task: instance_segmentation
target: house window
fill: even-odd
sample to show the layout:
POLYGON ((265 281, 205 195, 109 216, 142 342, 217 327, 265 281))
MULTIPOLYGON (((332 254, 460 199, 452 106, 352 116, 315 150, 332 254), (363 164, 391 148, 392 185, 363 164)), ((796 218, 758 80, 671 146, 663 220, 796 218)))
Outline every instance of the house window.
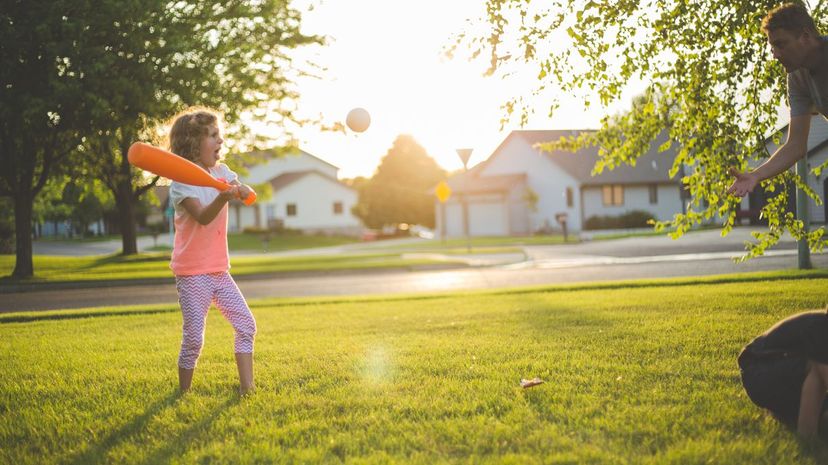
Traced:
POLYGON ((343 212, 343 203, 341 202, 334 202, 333 205, 333 214, 338 215, 342 214, 343 212))
POLYGON ((297 214, 297 205, 294 203, 288 203, 286 207, 286 212, 287 216, 296 216, 297 214))
POLYGON ((602 189, 602 197, 604 206, 620 206, 624 204, 624 191, 622 185, 605 185, 602 189))
POLYGON ((573 207, 574 203, 573 189, 571 187, 567 187, 565 191, 566 202, 566 206, 569 207, 573 207))
POLYGON ((658 187, 656 184, 653 184, 649 185, 649 203, 652 204, 657 204, 658 202, 658 187))

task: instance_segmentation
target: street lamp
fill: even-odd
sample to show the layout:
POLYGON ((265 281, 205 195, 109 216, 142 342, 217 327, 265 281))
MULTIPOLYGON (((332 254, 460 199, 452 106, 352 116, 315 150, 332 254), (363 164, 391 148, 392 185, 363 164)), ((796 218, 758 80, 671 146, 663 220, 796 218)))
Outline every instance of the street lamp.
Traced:
MULTIPOLYGON (((467 201, 467 194, 463 192, 460 196, 462 206, 462 210, 464 234, 466 236, 467 244, 467 251, 471 253, 471 244, 469 228, 468 206, 467 201)), ((464 171, 464 178, 466 178, 466 182, 468 182, 466 175, 468 171, 467 165, 473 149, 469 148, 465 148, 461 149, 455 149, 463 165, 464 171)))

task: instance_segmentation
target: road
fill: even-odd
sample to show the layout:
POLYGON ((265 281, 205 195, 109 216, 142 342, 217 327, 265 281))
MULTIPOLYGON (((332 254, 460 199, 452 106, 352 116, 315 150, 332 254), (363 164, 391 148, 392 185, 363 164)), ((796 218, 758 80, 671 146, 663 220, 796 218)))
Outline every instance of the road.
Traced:
MULTIPOLYGON (((766 256, 735 264, 731 258, 743 253, 742 241, 749 238, 748 230, 739 230, 727 238, 721 238, 718 231, 703 231, 690 234, 677 241, 662 236, 642 237, 566 245, 525 247, 527 262, 440 271, 401 271, 337 273, 258 279, 239 279, 238 284, 247 298, 367 295, 398 293, 429 293, 481 289, 495 289, 527 286, 653 278, 699 276, 797 268, 797 258, 794 241, 785 240, 766 256)), ((31 310, 63 309, 134 304, 177 303, 177 294, 172 283, 163 285, 124 286, 90 289, 51 290, 34 292, 3 294, 0 300, 0 312, 31 310)), ((828 268, 828 254, 811 255, 814 268, 828 268)))

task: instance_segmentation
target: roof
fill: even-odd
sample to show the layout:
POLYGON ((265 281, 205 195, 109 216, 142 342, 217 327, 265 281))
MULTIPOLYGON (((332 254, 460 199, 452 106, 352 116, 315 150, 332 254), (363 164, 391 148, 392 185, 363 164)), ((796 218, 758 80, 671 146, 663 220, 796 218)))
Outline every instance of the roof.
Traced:
MULTIPOLYGON (((650 145, 649 150, 637 159, 635 166, 630 166, 625 164, 618 166, 611 170, 605 169, 598 175, 592 177, 592 171, 598 159, 599 146, 586 147, 576 152, 570 152, 561 150, 542 153, 583 185, 622 184, 677 183, 679 179, 671 179, 668 172, 672 167, 676 154, 675 146, 663 152, 659 152, 659 147, 670 139, 667 131, 663 131, 650 145)), ((531 146, 539 143, 556 141, 563 137, 574 136, 584 132, 595 132, 591 130, 542 130, 524 131, 515 131, 511 134, 521 138, 531 146)))
POLYGON ((273 178, 269 182, 274 192, 278 191, 291 184, 309 175, 315 174, 349 189, 353 189, 349 186, 348 186, 337 179, 329 176, 317 170, 307 170, 303 171, 287 172, 273 178))
MULTIPOLYGON (((636 166, 622 165, 612 170, 606 169, 599 175, 592 177, 592 170, 598 160, 599 148, 595 146, 587 147, 573 153, 568 151, 540 152, 583 185, 678 183, 678 176, 671 180, 669 173, 677 152, 673 146, 664 152, 659 153, 658 148, 669 139, 665 130, 651 144, 649 150, 637 159, 636 166)), ((454 192, 477 193, 508 190, 515 185, 527 179, 527 173, 500 175, 484 175, 485 168, 491 160, 500 155, 507 142, 514 138, 520 138, 531 147, 540 143, 556 141, 563 137, 576 136, 584 132, 595 132, 592 130, 514 130, 506 137, 487 160, 476 165, 468 171, 452 176, 447 182, 454 192)))
MULTIPOLYGON (((306 155, 316 159, 338 170, 340 168, 306 151, 299 148, 287 147, 289 148, 275 148, 264 150, 253 151, 248 153, 249 156, 262 162, 275 158, 286 156, 306 155)), ((256 164, 246 164, 245 167, 250 168, 256 164)))
MULTIPOLYGON (((828 142, 828 138, 824 137, 819 137, 819 133, 824 133, 828 132, 828 121, 820 114, 814 114, 811 119, 811 124, 807 142, 807 154, 815 153, 823 148, 828 142)), ((787 137, 787 133, 791 122, 789 122, 773 132, 765 138, 766 147, 772 152, 776 149, 774 141, 774 136, 779 135, 782 139, 782 144, 787 137)))

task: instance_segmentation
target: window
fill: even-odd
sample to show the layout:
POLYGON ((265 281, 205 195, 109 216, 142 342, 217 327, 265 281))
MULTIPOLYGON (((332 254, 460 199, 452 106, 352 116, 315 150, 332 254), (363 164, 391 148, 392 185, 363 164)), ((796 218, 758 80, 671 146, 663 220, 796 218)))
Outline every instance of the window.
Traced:
POLYGON ((289 203, 291 204, 287 204, 286 209, 287 216, 296 216, 297 214, 297 205, 294 203, 289 203))
POLYGON ((267 220, 271 220, 276 218, 276 206, 272 204, 268 204, 266 207, 266 216, 267 220))
POLYGON ((604 206, 620 206, 624 204, 624 191, 622 185, 605 185, 602 189, 602 198, 604 206))
POLYGON ((342 214, 343 212, 343 203, 341 202, 334 202, 333 205, 333 214, 338 215, 342 214))
POLYGON ((569 207, 573 207, 574 203, 573 193, 573 189, 571 187, 567 187, 565 191, 566 202, 566 206, 569 207))
POLYGON ((658 202, 658 187, 656 184, 653 184, 649 185, 649 203, 652 204, 657 204, 658 202))

